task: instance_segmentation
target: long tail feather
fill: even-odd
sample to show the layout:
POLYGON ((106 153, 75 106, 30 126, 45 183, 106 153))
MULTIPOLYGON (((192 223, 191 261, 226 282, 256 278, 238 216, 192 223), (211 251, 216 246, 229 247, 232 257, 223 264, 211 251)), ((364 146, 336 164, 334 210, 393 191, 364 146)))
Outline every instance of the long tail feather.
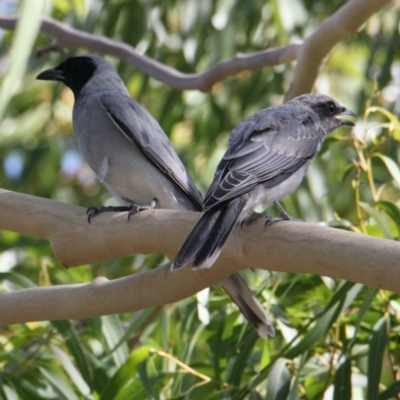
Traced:
POLYGON ((241 198, 237 198, 230 202, 227 206, 223 208, 217 220, 213 225, 212 230, 208 235, 207 239, 196 254, 192 269, 202 269, 211 267, 219 256, 229 236, 236 224, 245 205, 245 201, 241 198))
POLYGON ((219 218, 222 211, 221 207, 204 212, 202 216, 184 243, 182 247, 171 266, 172 271, 179 269, 189 264, 194 260, 204 244, 207 240, 209 235, 212 231, 214 226, 219 218))
POLYGON ((239 309, 261 338, 265 338, 275 335, 275 331, 272 323, 270 319, 256 297, 252 293, 243 279, 239 274, 235 274, 226 278, 219 283, 237 305, 239 309))

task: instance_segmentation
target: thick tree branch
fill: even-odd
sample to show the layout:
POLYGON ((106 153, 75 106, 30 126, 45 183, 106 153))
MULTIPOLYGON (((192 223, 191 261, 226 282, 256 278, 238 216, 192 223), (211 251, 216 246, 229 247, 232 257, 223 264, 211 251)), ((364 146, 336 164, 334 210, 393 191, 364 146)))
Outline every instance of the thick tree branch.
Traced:
MULTIPOLYGON (((286 97, 286 101, 297 95, 311 91, 325 57, 336 43, 358 31, 371 15, 390 2, 390 0, 351 0, 329 18, 324 21, 302 44, 293 44, 279 48, 269 49, 248 55, 238 54, 233 58, 221 61, 203 73, 193 74, 185 74, 138 53, 134 48, 128 45, 111 39, 77 30, 61 22, 48 18, 43 18, 41 27, 41 31, 55 38, 59 47, 84 47, 90 50, 112 55, 137 69, 174 88, 182 90, 187 89, 198 89, 206 92, 217 82, 245 70, 255 71, 264 67, 287 63, 297 59, 298 61, 292 85, 286 97)), ((0 27, 6 29, 14 29, 16 25, 16 17, 0 16, 0 27)))
MULTIPOLYGON (((183 299, 241 269, 251 267, 269 270, 303 273, 312 273, 344 279, 400 293, 400 243, 305 223, 283 222, 264 230, 263 221, 255 222, 241 229, 237 227, 215 266, 207 271, 194 272, 188 267, 171 274, 168 265, 146 272, 113 281, 101 278, 87 284, 44 287, 0 294, 0 326, 36 320, 77 319, 112 313, 134 311, 183 299)), ((90 225, 86 222, 85 209, 46 199, 0 190, 0 229, 13 231, 49 240, 57 257, 68 267, 139 253, 162 252, 172 258, 199 217, 198 213, 163 210, 144 212, 135 216, 128 222, 125 213, 96 217, 90 225)))

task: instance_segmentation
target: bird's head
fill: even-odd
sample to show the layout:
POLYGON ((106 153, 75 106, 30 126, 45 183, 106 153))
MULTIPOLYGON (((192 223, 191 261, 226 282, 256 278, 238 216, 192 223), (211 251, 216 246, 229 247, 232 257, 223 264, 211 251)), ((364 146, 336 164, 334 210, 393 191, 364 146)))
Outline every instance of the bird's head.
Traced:
POLYGON ((82 89, 92 78, 96 74, 105 69, 111 69, 115 71, 113 67, 105 60, 100 56, 89 54, 79 55, 69 57, 56 67, 42 72, 35 78, 39 80, 46 80, 59 81, 63 83, 73 91, 76 98, 78 96, 82 89))
POLYGON ((307 94, 296 97, 286 104, 291 102, 310 108, 317 114, 320 119, 327 134, 343 125, 354 126, 353 122, 346 119, 337 118, 335 117, 346 115, 356 117, 356 114, 352 111, 346 108, 330 97, 326 95, 318 94, 307 94))

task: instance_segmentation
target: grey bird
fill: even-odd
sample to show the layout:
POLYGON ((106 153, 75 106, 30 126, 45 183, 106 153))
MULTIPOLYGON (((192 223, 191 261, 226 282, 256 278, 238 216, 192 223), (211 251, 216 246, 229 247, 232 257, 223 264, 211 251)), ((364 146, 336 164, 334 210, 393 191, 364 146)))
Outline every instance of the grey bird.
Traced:
POLYGON ((311 162, 319 152, 326 136, 333 131, 343 125, 354 126, 350 120, 335 118, 340 115, 356 115, 328 96, 319 94, 307 94, 298 97, 282 105, 265 109, 242 121, 231 133, 230 145, 218 167, 211 185, 205 197, 202 216, 186 240, 171 266, 174 271, 193 262, 192 269, 209 268, 215 263, 235 225, 254 218, 254 207, 260 205, 266 206, 273 205, 277 206, 281 214, 280 218, 268 217, 267 222, 271 223, 284 219, 292 219, 277 202, 298 188, 311 162))
MULTIPOLYGON (((60 81, 72 90, 75 98, 73 110, 73 124, 79 147, 86 161, 101 181, 113 195, 121 205, 120 207, 91 207, 88 211, 89 223, 91 218, 104 211, 129 211, 129 216, 142 210, 156 207, 164 209, 202 211, 203 198, 173 148, 168 138, 156 120, 139 104, 130 98, 126 87, 112 65, 98 55, 79 55, 68 58, 55 68, 44 71, 38 75, 36 79, 60 81)), ((235 274, 219 282, 258 334, 263 338, 274 334, 274 328, 263 308, 239 274, 235 274)))

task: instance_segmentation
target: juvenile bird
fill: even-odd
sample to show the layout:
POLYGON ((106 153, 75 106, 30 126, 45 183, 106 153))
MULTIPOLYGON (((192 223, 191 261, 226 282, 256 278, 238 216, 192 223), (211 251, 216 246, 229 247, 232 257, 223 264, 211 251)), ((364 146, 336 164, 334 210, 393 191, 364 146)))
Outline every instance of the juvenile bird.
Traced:
POLYGON ((259 205, 267 206, 274 204, 279 208, 282 217, 270 219, 271 223, 282 219, 291 219, 277 202, 297 189, 307 171, 310 164, 320 150, 326 136, 342 125, 354 126, 351 121, 335 118, 340 115, 356 115, 328 96, 319 94, 307 94, 298 97, 282 105, 265 109, 242 121, 231 133, 230 145, 218 167, 211 185, 205 197, 202 216, 182 246, 171 267, 176 270, 193 262, 192 269, 210 268, 219 256, 231 232, 237 223, 242 223, 254 217, 253 208, 259 205))
MULTIPOLYGON (((60 81, 72 90, 75 98, 73 110, 73 124, 79 147, 86 161, 96 174, 121 205, 120 207, 91 207, 88 211, 89 223, 91 218, 104 211, 129 211, 129 216, 142 210, 156 207, 164 209, 202 211, 202 197, 159 124, 145 109, 130 97, 125 85, 111 64, 98 55, 80 55, 68 58, 55 68, 44 71, 38 75, 36 79, 60 81)), ((246 318, 261 337, 275 334, 273 326, 263 308, 239 274, 235 274, 219 282, 246 318)))

